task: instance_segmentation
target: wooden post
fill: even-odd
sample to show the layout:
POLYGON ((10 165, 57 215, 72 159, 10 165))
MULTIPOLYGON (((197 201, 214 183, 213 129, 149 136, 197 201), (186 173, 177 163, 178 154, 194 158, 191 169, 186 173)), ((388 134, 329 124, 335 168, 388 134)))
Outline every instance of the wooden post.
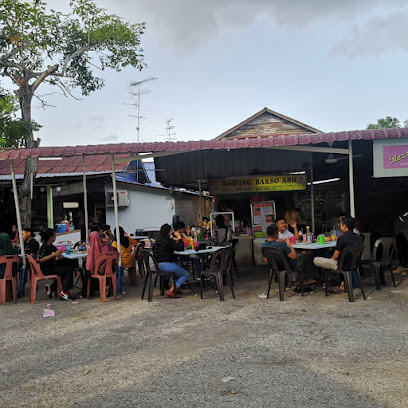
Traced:
POLYGON ((121 245, 120 241, 119 222, 118 206, 116 178, 115 169, 114 154, 111 155, 112 167, 112 180, 114 203, 114 209, 115 223, 116 233, 117 247, 119 254, 118 264, 117 289, 117 294, 122 294, 122 277, 121 254, 121 245))
POLYGON ((86 171, 85 161, 85 157, 83 154, 82 158, 83 174, 83 184, 84 202, 84 206, 85 226, 85 240, 88 244, 89 242, 89 234, 88 213, 88 209, 87 192, 86 171))

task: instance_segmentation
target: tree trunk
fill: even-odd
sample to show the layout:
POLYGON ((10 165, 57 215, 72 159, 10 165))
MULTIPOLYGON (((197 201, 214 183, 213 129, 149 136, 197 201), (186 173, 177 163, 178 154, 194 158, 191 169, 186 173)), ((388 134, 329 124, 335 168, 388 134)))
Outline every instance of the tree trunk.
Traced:
MULTIPOLYGON (((21 218, 23 227, 31 227, 31 176, 34 181, 37 173, 37 159, 27 158, 25 164, 25 171, 23 180, 19 190, 21 218)), ((22 115, 22 119, 31 123, 31 107, 33 94, 30 85, 22 86, 19 91, 19 99, 22 115)), ((26 148, 32 149, 37 147, 37 143, 34 139, 32 130, 31 129, 26 141, 26 148)))

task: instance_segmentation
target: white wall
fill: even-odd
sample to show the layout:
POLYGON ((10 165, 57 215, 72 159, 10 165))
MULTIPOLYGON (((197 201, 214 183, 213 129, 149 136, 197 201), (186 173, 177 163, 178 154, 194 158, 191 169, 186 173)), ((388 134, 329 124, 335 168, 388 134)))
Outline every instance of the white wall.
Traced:
MULTIPOLYGON (((167 199, 169 191, 143 187, 139 187, 135 188, 126 184, 118 183, 118 189, 127 190, 130 203, 128 207, 119 207, 119 224, 123 226, 125 230, 130 233, 135 233, 136 229, 153 229, 159 231, 162 224, 167 223, 171 224, 173 215, 175 214, 175 204, 174 199, 167 199)), ((113 231, 115 226, 114 211, 114 207, 108 207, 106 213, 106 223, 110 225, 113 231)), ((111 192, 112 188, 107 186, 106 191, 111 192)))

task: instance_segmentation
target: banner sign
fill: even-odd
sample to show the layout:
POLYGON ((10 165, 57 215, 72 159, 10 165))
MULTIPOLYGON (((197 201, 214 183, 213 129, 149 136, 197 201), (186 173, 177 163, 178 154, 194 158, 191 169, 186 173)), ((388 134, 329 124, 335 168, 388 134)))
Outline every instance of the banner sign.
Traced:
POLYGON ((210 179, 210 194, 230 194, 250 192, 286 191, 305 190, 307 179, 305 174, 300 175, 266 176, 263 176, 234 177, 230 178, 210 179))
POLYGON ((408 176, 408 139, 399 139, 373 140, 373 175, 375 178, 384 177, 393 177, 408 176))
POLYGON ((408 168, 408 144, 403 145, 387 146, 383 146, 383 161, 385 169, 408 168))

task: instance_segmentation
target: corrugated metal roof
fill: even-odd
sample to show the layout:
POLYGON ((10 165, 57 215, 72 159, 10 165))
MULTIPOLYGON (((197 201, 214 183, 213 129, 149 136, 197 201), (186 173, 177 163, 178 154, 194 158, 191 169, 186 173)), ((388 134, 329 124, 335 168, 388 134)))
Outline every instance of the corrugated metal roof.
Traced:
POLYGON ((231 139, 178 142, 160 142, 130 143, 58 147, 45 147, 33 149, 8 149, 0 152, 0 161, 12 159, 25 159, 29 157, 69 157, 87 155, 99 155, 105 157, 99 160, 104 163, 96 164, 104 169, 110 166, 110 154, 121 155, 125 156, 131 154, 158 152, 184 152, 206 150, 261 148, 279 147, 328 143, 340 141, 408 138, 408 128, 393 128, 395 129, 363 130, 324 133, 282 136, 273 136, 243 139, 231 139))
MULTIPOLYGON (((82 156, 75 157, 64 157, 60 160, 38 160, 38 168, 37 177, 48 177, 51 175, 55 176, 74 175, 82 174, 83 170, 82 165, 82 156)), ((85 156, 85 165, 87 174, 107 173, 111 172, 111 155, 103 155, 101 156, 85 156)), ((4 176, 10 175, 10 160, 4 159, 0 159, 0 178, 4 180, 4 176)), ((24 174, 25 166, 25 159, 14 159, 14 164, 16 175, 20 175, 24 174)), ((128 164, 127 163, 116 164, 116 170, 125 170, 128 164)), ((14 152, 28 152, 26 149, 15 149, 14 152)), ((13 152, 12 150, 7 150, 7 152, 13 152)), ((53 157, 56 155, 51 155, 49 157, 53 157)), ((123 155, 117 157, 123 157, 123 155)), ((1 152, 1 154, 6 152, 1 152)))

